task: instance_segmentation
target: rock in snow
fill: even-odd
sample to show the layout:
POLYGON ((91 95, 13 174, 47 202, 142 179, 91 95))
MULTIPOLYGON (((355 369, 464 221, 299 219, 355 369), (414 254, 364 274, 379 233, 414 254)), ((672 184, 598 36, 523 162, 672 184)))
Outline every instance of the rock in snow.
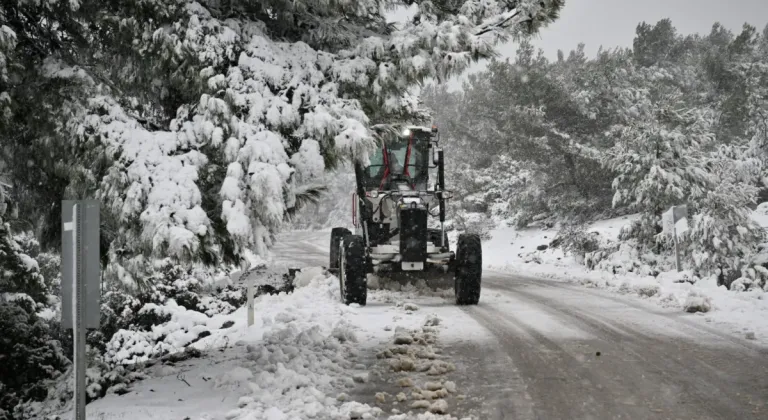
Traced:
POLYGON ((699 293, 691 290, 684 304, 684 311, 691 313, 701 312, 705 313, 710 311, 712 306, 710 298, 699 293))

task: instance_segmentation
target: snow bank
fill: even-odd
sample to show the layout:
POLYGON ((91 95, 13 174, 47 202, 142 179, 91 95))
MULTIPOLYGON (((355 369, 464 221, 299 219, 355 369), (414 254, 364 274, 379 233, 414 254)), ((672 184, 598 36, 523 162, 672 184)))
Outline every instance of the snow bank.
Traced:
POLYGON ((311 284, 312 280, 318 277, 323 275, 323 269, 319 267, 313 267, 299 271, 294 279, 294 287, 305 287, 311 284))
MULTIPOLYGON (((601 262, 601 270, 589 271, 581 259, 565 253, 559 248, 550 248, 550 243, 557 235, 557 229, 536 228, 520 229, 504 227, 493 230, 491 240, 484 242, 483 247, 485 264, 488 269, 555 280, 579 283, 585 286, 604 289, 650 301, 663 307, 698 314, 706 322, 714 322, 738 335, 743 335, 747 330, 751 338, 768 342, 768 326, 764 321, 768 315, 768 293, 758 290, 737 293, 717 286, 715 279, 699 279, 690 272, 663 272, 654 277, 649 267, 640 264, 637 253, 625 247, 601 262)), ((616 240, 621 228, 632 221, 633 215, 593 223, 586 231, 598 233, 601 241, 616 240)), ((768 218, 755 212, 755 218, 768 224, 768 218)))

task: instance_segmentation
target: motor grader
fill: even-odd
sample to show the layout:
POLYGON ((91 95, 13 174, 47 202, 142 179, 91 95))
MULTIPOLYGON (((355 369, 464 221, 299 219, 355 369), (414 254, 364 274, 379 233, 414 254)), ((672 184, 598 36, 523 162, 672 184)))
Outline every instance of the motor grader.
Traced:
POLYGON ((453 283, 456 304, 473 306, 479 302, 482 270, 482 250, 480 236, 470 233, 460 234, 455 249, 451 249, 445 230, 446 200, 451 199, 451 192, 446 190, 444 156, 437 127, 409 126, 400 133, 385 136, 380 148, 370 157, 368 165, 355 164, 356 183, 352 207, 354 232, 342 227, 333 228, 331 233, 329 270, 339 277, 342 302, 366 305, 369 275, 402 282, 424 279, 427 284, 453 283))

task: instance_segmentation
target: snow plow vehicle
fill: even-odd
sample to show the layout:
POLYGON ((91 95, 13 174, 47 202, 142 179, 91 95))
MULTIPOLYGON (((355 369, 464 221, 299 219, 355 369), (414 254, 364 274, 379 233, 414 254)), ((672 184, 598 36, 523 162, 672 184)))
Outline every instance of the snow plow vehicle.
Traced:
POLYGON ((369 165, 355 164, 356 188, 352 201, 354 232, 342 227, 333 228, 331 233, 329 270, 339 278, 342 301, 346 304, 366 305, 369 274, 390 281, 407 282, 422 279, 429 285, 452 282, 457 305, 474 305, 479 302, 482 270, 482 250, 480 236, 466 232, 459 235, 455 251, 451 250, 445 228, 446 202, 452 195, 445 187, 444 151, 440 147, 437 127, 409 126, 401 133, 386 136, 380 148, 371 156, 369 165), (436 173, 436 179, 430 182, 430 170, 436 173))

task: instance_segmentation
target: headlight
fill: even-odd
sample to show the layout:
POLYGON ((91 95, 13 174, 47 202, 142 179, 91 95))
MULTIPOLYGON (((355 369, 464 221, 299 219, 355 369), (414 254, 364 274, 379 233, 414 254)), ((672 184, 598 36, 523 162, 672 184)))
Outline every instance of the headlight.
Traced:
POLYGON ((411 135, 411 130, 409 129, 405 129, 402 134, 407 137, 411 135))
POLYGON ((378 196, 378 191, 374 190, 368 193, 369 197, 373 198, 377 198, 378 196))

